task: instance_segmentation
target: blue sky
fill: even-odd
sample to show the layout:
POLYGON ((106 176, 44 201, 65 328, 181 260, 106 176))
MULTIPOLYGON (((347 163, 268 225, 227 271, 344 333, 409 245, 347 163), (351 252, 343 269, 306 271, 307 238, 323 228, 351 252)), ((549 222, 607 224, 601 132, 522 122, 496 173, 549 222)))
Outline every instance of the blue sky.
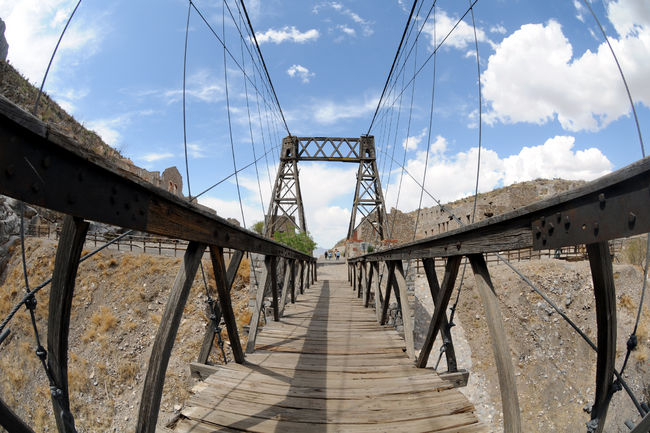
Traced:
MULTIPOLYGON (((479 0, 474 8, 481 76, 481 191, 539 177, 589 180, 638 160, 642 153, 626 94, 612 56, 595 21, 580 0, 519 1, 479 0)), ((101 2, 84 0, 65 37, 45 89, 87 126, 140 166, 157 171, 176 164, 185 177, 182 112, 183 53, 188 2, 179 0, 101 2)), ((247 6, 291 134, 302 136, 359 136, 367 132, 411 7, 407 0, 276 1, 246 1, 247 6)), ((426 190, 445 202, 473 193, 479 134, 479 82, 471 14, 467 14, 433 56, 433 50, 468 8, 467 2, 440 0, 425 23, 431 0, 422 3, 415 29, 405 44, 412 54, 400 64, 395 88, 404 89, 402 96, 389 92, 370 133, 375 136, 387 205, 407 211, 418 208, 419 186, 405 176, 397 203, 401 162, 421 182, 427 164, 426 190), (433 113, 429 129, 433 83, 435 87, 433 113), (421 70, 409 86, 415 70, 421 70)), ((198 0, 194 3, 225 43, 237 62, 227 56, 225 85, 223 48, 194 9, 190 16, 187 61, 187 136, 191 192, 198 193, 233 172, 226 95, 227 91, 236 164, 240 168, 281 143, 287 133, 277 113, 269 108, 272 96, 257 97, 253 87, 263 88, 235 26, 222 2, 198 0), (241 66, 253 82, 244 81, 241 66)), ((650 134, 650 2, 636 0, 594 1, 590 2, 611 41, 630 86, 644 135, 650 134)), ((34 83, 40 82, 56 40, 76 0, 0 0, 0 16, 6 21, 10 62, 34 83)), ((300 173, 308 227, 321 247, 328 247, 346 235, 356 171, 352 164, 304 164, 300 173)), ((247 227, 260 220, 268 202, 279 155, 272 149, 265 159, 238 174, 247 227)), ((215 208, 220 215, 242 220, 235 181, 233 177, 202 196, 199 201, 215 208)), ((239 21, 234 0, 226 3, 239 21)), ((434 203, 425 195, 424 207, 434 203)))

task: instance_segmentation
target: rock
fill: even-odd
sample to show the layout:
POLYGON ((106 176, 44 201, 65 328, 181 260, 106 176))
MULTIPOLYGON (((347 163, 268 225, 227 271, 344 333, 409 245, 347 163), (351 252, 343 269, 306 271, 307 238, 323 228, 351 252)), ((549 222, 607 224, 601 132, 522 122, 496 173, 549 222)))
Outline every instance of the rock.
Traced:
POLYGON ((5 32, 6 26, 3 20, 1 18, 0 20, 0 60, 5 61, 6 61, 8 53, 8 47, 9 47, 4 34, 5 32))

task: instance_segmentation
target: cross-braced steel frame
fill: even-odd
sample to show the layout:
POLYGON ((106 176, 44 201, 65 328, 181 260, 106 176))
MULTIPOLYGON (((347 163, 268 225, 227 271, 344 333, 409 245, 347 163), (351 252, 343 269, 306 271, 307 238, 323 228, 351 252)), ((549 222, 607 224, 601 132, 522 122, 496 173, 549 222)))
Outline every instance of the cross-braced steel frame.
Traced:
POLYGON ((382 241, 386 235, 386 212, 384 199, 376 163, 376 154, 373 136, 363 136, 359 138, 303 137, 284 137, 278 170, 266 221, 265 234, 269 236, 289 222, 302 231, 307 231, 299 178, 298 161, 326 161, 359 163, 351 216, 347 237, 351 238, 354 232, 356 219, 358 213, 370 223, 382 241))

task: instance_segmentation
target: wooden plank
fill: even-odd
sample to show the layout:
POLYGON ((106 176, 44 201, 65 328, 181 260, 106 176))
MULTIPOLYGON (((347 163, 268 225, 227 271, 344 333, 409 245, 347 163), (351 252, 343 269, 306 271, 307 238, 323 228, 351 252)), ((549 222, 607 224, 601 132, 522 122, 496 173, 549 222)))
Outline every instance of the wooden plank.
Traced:
POLYGON ((0 193, 22 201, 82 218, 169 237, 264 254, 308 260, 309 256, 243 228, 233 225, 224 219, 140 178, 128 171, 128 166, 118 161, 108 159, 85 149, 74 140, 37 119, 0 95, 0 159, 10 175, 0 184, 0 193))
POLYGON ((591 413, 591 425, 596 424, 593 433, 601 433, 604 429, 607 412, 610 400, 613 394, 612 389, 614 374, 616 351, 616 305, 615 286, 612 267, 612 262, 608 242, 600 242, 586 245, 594 288, 594 293, 596 308, 597 338, 597 349, 596 386, 594 403, 591 413))
POLYGON ((4 428, 7 432, 16 433, 34 433, 34 431, 19 417, 6 405, 2 399, 0 399, 0 426, 4 428))
POLYGON ((165 376, 171 352, 182 315, 195 275, 205 249, 205 245, 195 242, 190 242, 187 247, 184 258, 171 290, 160 324, 158 331, 152 346, 152 350, 144 383, 136 429, 137 433, 151 433, 155 431, 165 376))
POLYGON ((395 267, 394 280, 399 292, 400 303, 403 322, 403 326, 406 344, 406 353, 411 360, 415 358, 413 326, 414 327, 412 314, 408 297, 407 284, 405 280, 404 271, 401 261, 394 261, 395 267))
POLYGON ((448 325, 446 310, 454 288, 461 260, 461 256, 453 256, 448 258, 443 279, 442 290, 438 284, 437 277, 435 271, 435 265, 433 259, 427 258, 423 259, 423 264, 434 303, 434 313, 431 320, 426 338, 416 364, 420 368, 426 367, 430 353, 436 338, 438 332, 440 329, 443 336, 443 341, 447 358, 448 371, 452 372, 457 370, 454 350, 448 325))
POLYGON ((249 324, 249 331, 246 349, 246 353, 250 353, 254 352, 259 322, 264 300, 265 288, 269 286, 273 288, 274 314, 276 321, 278 316, 276 278, 276 264, 274 256, 266 256, 265 258, 266 276, 264 284, 259 284, 256 295, 256 302, 255 307, 251 316, 251 320, 249 324))
POLYGON ((57 249, 51 286, 48 319, 48 333, 47 340, 48 352, 47 363, 56 388, 58 392, 52 394, 53 411, 56 419, 57 427, 60 432, 75 432, 74 418, 70 412, 68 385, 68 341, 70 317, 76 277, 80 258, 89 224, 87 221, 67 215, 64 219, 61 235, 57 249))
POLYGON ((508 343, 503 322, 499 308, 498 301, 483 254, 477 254, 468 256, 476 281, 476 286, 483 302, 498 374, 504 421, 504 433, 521 433, 520 411, 515 377, 508 343))
POLYGON ((217 287, 218 298, 224 321, 225 322, 234 359, 238 363, 244 363, 244 356, 238 332, 236 318, 231 304, 230 291, 232 280, 229 281, 225 265, 225 261, 223 255, 223 249, 220 247, 210 246, 209 249, 217 287))
MULTIPOLYGON (((215 311, 208 311, 209 321, 206 325, 206 330, 200 352, 198 357, 197 362, 202 363, 207 363, 212 349, 217 330, 217 327, 221 319, 221 309, 218 305, 214 305, 215 311), (210 317, 214 314, 214 318, 210 317)), ((243 251, 236 250, 232 256, 228 265, 227 276, 228 286, 229 293, 236 276, 236 274, 243 257, 243 251)))
POLYGON ((647 413, 640 422, 634 429, 629 432, 631 433, 645 433, 650 432, 650 413, 647 413))
POLYGON ((386 293, 382 304, 382 308, 380 322, 381 325, 385 325, 387 321, 387 315, 390 302, 391 291, 394 283, 395 265, 394 261, 389 261, 385 263, 387 264, 388 272, 386 279, 386 293))

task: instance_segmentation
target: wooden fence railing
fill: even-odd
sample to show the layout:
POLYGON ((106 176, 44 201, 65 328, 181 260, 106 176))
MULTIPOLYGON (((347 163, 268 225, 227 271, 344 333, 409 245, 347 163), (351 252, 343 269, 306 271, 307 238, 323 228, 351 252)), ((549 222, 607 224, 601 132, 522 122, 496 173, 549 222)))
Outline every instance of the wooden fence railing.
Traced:
MULTIPOLYGON (((441 333, 449 372, 458 371, 446 312, 463 256, 468 259, 475 277, 477 290, 483 303, 497 369, 504 417, 504 431, 509 432, 522 432, 517 390, 511 355, 496 295, 496 289, 490 277, 486 257, 497 254, 500 261, 514 258, 508 251, 516 251, 516 258, 520 258, 522 251, 560 250, 580 245, 589 260, 594 288, 597 340, 593 347, 597 352, 595 396, 589 426, 591 433, 602 432, 613 387, 626 384, 615 369, 616 341, 616 301, 610 241, 650 232, 650 158, 646 158, 579 188, 517 210, 445 233, 385 250, 348 259, 349 268, 348 277, 354 289, 367 307, 373 291, 378 321, 384 325, 392 292, 401 301, 408 299, 403 262, 421 260, 434 303, 434 311, 423 348, 415 360, 413 322, 409 302, 400 302, 407 352, 419 367, 425 367, 435 339, 441 333), (445 261, 442 283, 437 278, 435 261, 445 261)), ((642 417, 641 426, 649 423, 647 410, 633 400, 642 417)))
MULTIPOLYGON (((142 392, 136 432, 155 432, 165 375, 174 341, 191 286, 205 250, 209 252, 216 280, 218 302, 212 318, 217 325, 223 316, 236 363, 244 360, 229 291, 245 251, 264 255, 268 271, 260 290, 267 288, 273 292, 276 321, 289 292, 293 301, 297 284, 296 270, 300 268, 300 291, 316 277, 316 262, 312 257, 232 224, 136 177, 131 173, 117 169, 100 157, 83 150, 81 146, 0 96, 0 193, 22 201, 66 214, 61 230, 51 283, 47 336, 47 352, 46 369, 51 380, 52 402, 58 430, 66 433, 75 431, 73 415, 70 411, 68 388, 68 332, 77 271, 90 220, 187 242, 182 262, 173 285, 154 341, 142 392), (282 305, 277 304, 278 277, 286 280, 282 290, 282 305), (227 267, 223 249, 235 251, 227 267), (281 273, 277 273, 275 264, 282 264, 281 273)), ((32 432, 31 428, 0 400, 0 426, 12 432, 32 432)), ((214 338, 214 323, 208 325, 198 362, 207 362, 214 338)), ((257 307, 251 321, 249 343, 255 339, 261 305, 257 307)), ((36 306, 33 302, 35 289, 20 304, 36 306)))

